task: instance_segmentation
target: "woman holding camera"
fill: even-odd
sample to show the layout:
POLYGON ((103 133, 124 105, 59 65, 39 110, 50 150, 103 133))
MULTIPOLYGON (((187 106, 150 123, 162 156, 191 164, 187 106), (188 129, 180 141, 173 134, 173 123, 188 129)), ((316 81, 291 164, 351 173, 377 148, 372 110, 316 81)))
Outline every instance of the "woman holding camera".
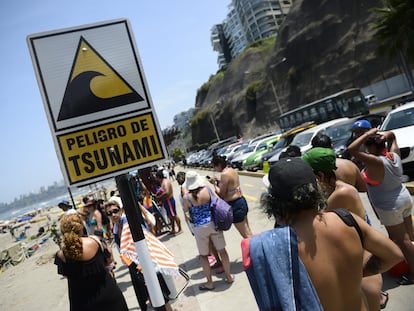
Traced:
POLYGON ((381 222, 385 226, 390 238, 401 248, 409 267, 409 273, 397 282, 401 285, 414 284, 414 246, 412 242, 414 239, 414 232, 412 220, 412 200, 409 192, 401 180, 403 172, 399 148, 394 133, 390 131, 379 133, 377 128, 373 128, 368 131, 356 139, 348 148, 349 152, 358 160, 362 162, 365 166, 361 173, 366 184, 369 198, 381 222), (365 145, 365 151, 361 151, 361 145, 365 145))

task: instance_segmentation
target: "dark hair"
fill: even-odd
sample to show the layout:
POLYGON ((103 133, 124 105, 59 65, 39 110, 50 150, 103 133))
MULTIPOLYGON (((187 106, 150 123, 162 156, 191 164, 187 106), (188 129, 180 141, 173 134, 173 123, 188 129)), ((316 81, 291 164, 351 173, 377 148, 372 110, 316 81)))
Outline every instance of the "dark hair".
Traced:
POLYGON ((198 198, 198 194, 203 188, 204 187, 200 187, 195 189, 189 191, 189 192, 196 201, 198 198))
POLYGON ((383 136, 379 134, 376 134, 376 135, 368 137, 364 144, 367 146, 375 145, 377 148, 377 149, 381 150, 385 148, 385 139, 383 139, 383 136))
POLYGON ((177 173, 176 178, 177 181, 179 185, 182 185, 185 181, 186 173, 182 171, 181 171, 177 173))
POLYGON ((162 170, 158 170, 156 173, 156 177, 162 179, 164 179, 164 175, 162 170))
POLYGON ((301 151, 299 147, 295 145, 289 145, 286 150, 279 155, 279 159, 290 157, 300 157, 301 155, 301 151))
POLYGON ((332 142, 330 137, 324 134, 318 134, 312 139, 311 143, 313 148, 319 147, 326 148, 332 148, 332 142))
POLYGON ((287 200, 280 199, 272 195, 271 188, 266 192, 262 194, 260 199, 262 208, 269 218, 273 215, 277 221, 281 220, 281 221, 287 224, 291 221, 294 216, 298 214, 303 210, 314 209, 318 211, 323 209, 325 206, 325 199, 319 188, 315 188, 313 184, 309 183, 298 187, 293 191, 291 199, 287 200))
POLYGON ((95 206, 96 208, 97 202, 94 198, 93 196, 84 196, 82 199, 83 204, 87 204, 87 202, 91 200, 92 202, 95 206))
POLYGON ((212 161, 213 166, 216 166, 221 165, 224 169, 227 165, 227 161, 225 156, 214 155, 212 161))

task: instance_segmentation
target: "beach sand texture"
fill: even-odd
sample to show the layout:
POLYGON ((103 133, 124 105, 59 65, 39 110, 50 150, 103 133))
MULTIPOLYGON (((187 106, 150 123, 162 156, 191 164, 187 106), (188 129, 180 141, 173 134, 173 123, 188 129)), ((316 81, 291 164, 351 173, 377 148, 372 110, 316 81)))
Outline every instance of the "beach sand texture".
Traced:
MULTIPOLYGON (((39 228, 43 226, 46 231, 55 222, 59 228, 59 218, 64 212, 57 206, 43 210, 30 221, 26 222, 15 230, 15 235, 18 236, 25 226, 31 226, 26 231, 27 238, 19 243, 28 248, 36 244, 40 246, 30 256, 20 263, 15 265, 8 265, 1 270, 0 275, 0 310, 16 311, 25 310, 69 310, 69 303, 67 289, 67 280, 57 274, 57 269, 54 263, 54 257, 59 248, 49 235, 48 241, 40 245, 41 239, 29 239, 38 233, 39 228)), ((7 233, 0 233, 0 252, 17 244, 7 229, 7 233)), ((110 191, 116 189, 115 182, 107 188, 108 196, 110 191)), ((75 202, 81 202, 82 196, 74 197, 75 202)))
MULTIPOLYGON (((41 244, 37 250, 31 256, 15 266, 8 266, 0 274, 0 310, 64 310, 68 309, 67 285, 66 282, 56 282, 56 269, 53 263, 54 255, 59 248, 50 237, 45 243, 41 244)), ((43 216, 49 214, 51 221, 44 217, 44 220, 34 223, 27 223, 31 226, 26 232, 28 237, 37 234, 39 227, 43 226, 46 231, 49 221, 49 225, 56 220, 62 211, 57 207, 38 215, 43 216)), ((0 234, 0 251, 9 248, 16 243, 9 232, 0 234)), ((38 243, 37 239, 27 239, 23 242, 27 246, 38 243)))

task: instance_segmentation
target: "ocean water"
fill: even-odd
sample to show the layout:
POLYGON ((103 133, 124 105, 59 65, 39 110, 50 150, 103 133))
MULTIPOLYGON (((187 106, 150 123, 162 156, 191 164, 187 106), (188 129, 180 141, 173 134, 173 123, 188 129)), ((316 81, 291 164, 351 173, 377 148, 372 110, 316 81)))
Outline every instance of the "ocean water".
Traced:
POLYGON ((56 197, 50 200, 18 208, 12 209, 7 209, 3 211, 0 211, 0 220, 6 220, 19 217, 20 216, 28 212, 30 212, 36 210, 41 210, 45 209, 49 207, 56 206, 60 201, 69 199, 69 195, 61 195, 63 196, 56 197))
MULTIPOLYGON (((60 201, 65 200, 71 202, 69 194, 58 196, 46 201, 34 204, 13 209, 0 210, 0 220, 7 220, 18 217, 28 212, 45 209, 51 207, 56 206, 60 201)), ((96 187, 91 188, 88 186, 80 188, 71 189, 73 198, 80 195, 85 195, 103 187, 107 187, 114 183, 114 179, 99 183, 96 187)))

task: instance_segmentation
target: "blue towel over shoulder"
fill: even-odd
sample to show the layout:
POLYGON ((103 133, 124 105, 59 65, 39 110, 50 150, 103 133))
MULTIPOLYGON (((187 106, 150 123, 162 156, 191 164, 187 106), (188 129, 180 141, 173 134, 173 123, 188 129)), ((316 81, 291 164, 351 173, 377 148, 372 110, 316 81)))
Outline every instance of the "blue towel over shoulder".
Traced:
POLYGON ((298 255, 297 239, 295 231, 290 227, 286 226, 264 232, 257 236, 252 237, 250 243, 250 253, 251 265, 246 271, 249 281, 258 305, 260 311, 277 311, 281 310, 292 311, 306 310, 313 311, 323 310, 314 287, 305 268, 298 255))

